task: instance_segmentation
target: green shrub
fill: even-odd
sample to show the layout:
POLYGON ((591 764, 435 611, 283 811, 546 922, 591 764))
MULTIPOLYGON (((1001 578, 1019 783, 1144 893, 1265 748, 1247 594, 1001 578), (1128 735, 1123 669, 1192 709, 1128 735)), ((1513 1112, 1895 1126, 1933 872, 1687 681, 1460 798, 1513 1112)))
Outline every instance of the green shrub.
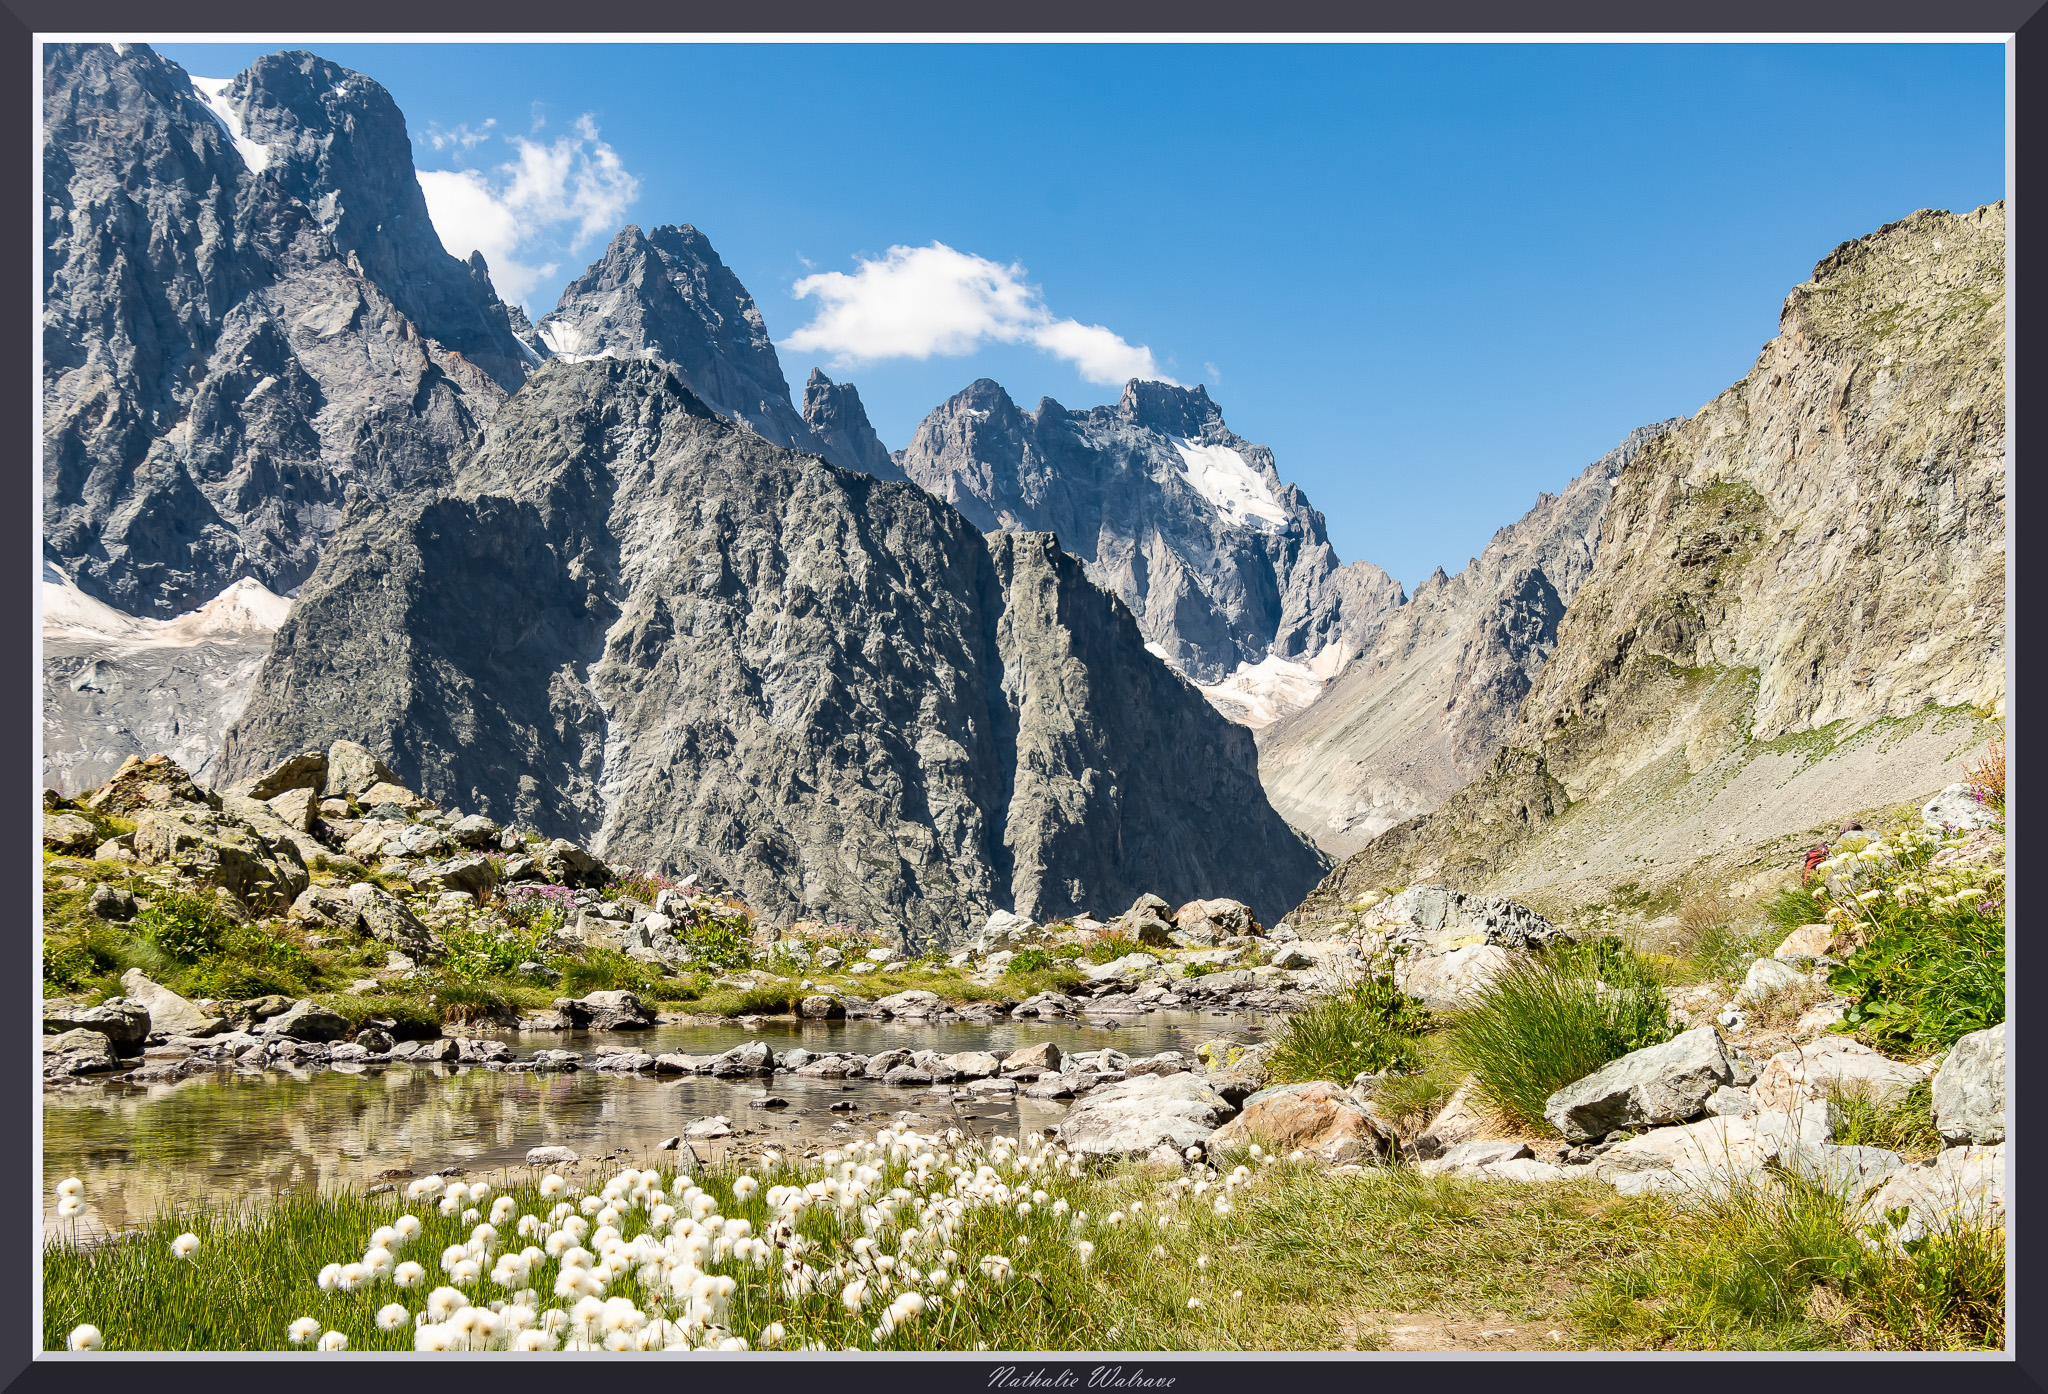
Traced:
POLYGON ((78 941, 54 942, 46 936, 42 940, 41 974, 45 988, 59 994, 75 992, 100 970, 84 944, 78 941))
POLYGON ((276 994, 294 997, 306 995, 318 985, 320 970, 299 943, 257 927, 230 923, 220 950, 202 959, 186 977, 186 986, 195 994, 229 1001, 276 994))
POLYGON ((808 995, 799 985, 788 983, 770 983, 742 990, 732 1011, 732 1015, 753 1014, 774 1014, 793 1013, 804 996, 808 995))
POLYGON ((1005 967, 1005 974, 1020 976, 1050 969, 1054 963, 1053 956, 1041 947, 1030 947, 1017 952, 1005 967))
POLYGON ((1388 972, 1373 971, 1337 994, 1318 999, 1288 1019, 1275 1041, 1268 1065, 1276 1083, 1323 1079, 1347 1085, 1358 1073, 1418 1069, 1421 1057, 1414 1038, 1434 1025, 1434 1019, 1421 1002, 1399 991, 1388 972))
POLYGON ((564 995, 581 998, 593 990, 628 990, 640 994, 651 994, 653 978, 645 965, 608 946, 589 946, 580 956, 558 960, 555 966, 563 973, 561 988, 564 995))
POLYGON ((700 961, 718 971, 741 971, 753 966, 752 925, 743 914, 700 899, 686 908, 677 906, 672 912, 675 923, 672 934, 692 950, 700 961))
POLYGON ((1082 957, 1083 951, 1081 944, 1071 942, 1058 945, 1052 951, 1052 956, 1059 959, 1072 960, 1082 957))
POLYGON ((139 936, 175 963, 192 964, 223 951, 238 924, 211 898, 162 891, 154 899, 150 908, 137 916, 133 924, 139 936))
POLYGON ((442 976, 430 980, 427 1002, 429 1009, 436 1012, 441 1022, 461 1022, 498 1016, 507 1012, 511 1004, 503 990, 491 983, 442 976))
POLYGON ((1095 964, 1106 963, 1130 953, 1142 950, 1144 946, 1135 938, 1124 934, 1118 933, 1098 938, 1082 948, 1079 956, 1095 964))
POLYGON ((448 954, 439 967, 445 976, 462 981, 481 982, 491 978, 515 976, 520 964, 528 962, 545 962, 544 944, 550 932, 545 925, 538 927, 512 928, 500 931, 487 928, 453 927, 443 929, 440 934, 448 954))
POLYGON ((441 1035, 442 1019, 437 1005, 429 1006, 425 996, 339 993, 321 995, 316 1001, 349 1021, 351 1033, 359 1030, 373 1018, 395 1021, 392 1034, 399 1039, 430 1039, 441 1035))
POLYGON ((1626 951, 1580 946, 1514 965, 1494 978, 1458 1018, 1452 1036, 1452 1054, 1457 1063, 1477 1077, 1476 1093, 1510 1120, 1522 1126, 1548 1128, 1542 1109, 1550 1094, 1631 1051, 1669 1039, 1673 1033, 1667 1003, 1651 969, 1626 951), (1625 980, 1604 993, 1589 970, 1604 961, 1607 971, 1625 980))

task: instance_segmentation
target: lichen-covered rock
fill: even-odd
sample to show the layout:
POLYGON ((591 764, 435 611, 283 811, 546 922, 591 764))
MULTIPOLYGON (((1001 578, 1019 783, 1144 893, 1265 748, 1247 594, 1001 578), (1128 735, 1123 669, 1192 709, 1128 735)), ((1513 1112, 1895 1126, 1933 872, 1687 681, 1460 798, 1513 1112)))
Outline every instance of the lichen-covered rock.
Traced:
MULTIPOLYGON (((438 961, 445 953, 445 947, 433 932, 389 892, 367 882, 356 882, 348 887, 347 894, 356 912, 356 922, 363 932, 422 962, 438 961)), ((345 913, 337 912, 337 922, 346 923, 345 913)))
POLYGON ((1934 1077, 1932 1092, 1934 1122, 1946 1145, 1996 1145, 2005 1142, 2006 1031, 2004 1022, 1994 1027, 1966 1035, 1956 1041, 1934 1077))
POLYGON ((221 1018, 207 1015, 181 996, 148 978, 141 970, 131 968, 122 974, 121 983, 125 996, 148 1010, 153 1029, 170 1035, 199 1037, 210 1036, 219 1031, 222 1024, 221 1018))
POLYGON ((42 818, 42 845, 46 850, 62 854, 81 854, 93 852, 101 841, 97 827, 86 819, 74 813, 46 814, 42 818))
POLYGON ((44 1036, 42 1040, 42 1068, 45 1075, 63 1076, 110 1071, 119 1068, 119 1061, 111 1041, 101 1032, 84 1028, 78 1028, 57 1034, 44 1036))
POLYGON ((1886 1246, 1906 1243, 1928 1234, 1950 1233, 1962 1228, 2002 1228, 2005 1222, 2005 1160, 2003 1144, 1988 1146, 1963 1145, 1947 1148, 1929 1162, 1892 1171, 1883 1186, 1866 1200, 1857 1218, 1864 1225, 1882 1226, 1886 1246), (1888 1213, 1902 1208, 1907 1211, 1903 1223, 1893 1227, 1888 1213))
POLYGON ((139 811, 135 819, 134 850, 140 862, 174 868, 183 877, 223 888, 248 905, 261 908, 286 907, 311 881, 296 848, 286 841, 268 847, 244 826, 226 821, 205 808, 139 811))
POLYGON ((219 809, 220 798, 199 787, 184 769, 163 755, 156 755, 146 758, 130 757, 105 784, 85 795, 82 801, 91 811, 106 816, 133 817, 145 810, 161 810, 182 807, 219 809))
POLYGON ((1969 831, 2000 825, 2004 820, 1996 809, 1986 804, 1976 790, 1968 783, 1958 782, 1946 786, 1921 808, 1921 818, 1928 827, 1936 832, 1969 831))

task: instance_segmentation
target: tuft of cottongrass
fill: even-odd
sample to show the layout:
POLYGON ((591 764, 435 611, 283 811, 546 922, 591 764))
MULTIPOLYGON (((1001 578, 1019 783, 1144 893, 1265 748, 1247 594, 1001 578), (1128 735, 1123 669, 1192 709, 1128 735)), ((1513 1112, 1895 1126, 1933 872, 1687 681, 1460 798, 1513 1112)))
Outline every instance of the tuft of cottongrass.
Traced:
POLYGON ((196 1235, 187 1231, 174 1239, 170 1245, 171 1251, 176 1258, 189 1261, 197 1252, 200 1247, 200 1241, 196 1235))
POLYGON ((296 1319, 290 1324, 287 1333, 291 1343, 295 1345, 305 1345, 313 1341, 321 1331, 321 1323, 309 1316, 296 1319))
POLYGON ((317 1349, 324 1351, 335 1351, 346 1350, 349 1344, 347 1336, 343 1332, 330 1330, 320 1337, 317 1343, 317 1349))
POLYGON ((411 1322, 412 1318, 406 1307, 397 1303, 391 1303, 381 1308, 376 1315, 376 1323, 380 1330, 394 1332, 402 1329, 411 1322))
POLYGON ((73 1198, 82 1196, 84 1187, 82 1181, 75 1176, 63 1179, 55 1186, 55 1193, 62 1198, 73 1198))
POLYGON ((99 1327, 89 1324, 82 1324, 72 1329, 67 1342, 67 1349, 74 1351, 93 1351, 103 1349, 104 1339, 99 1327))

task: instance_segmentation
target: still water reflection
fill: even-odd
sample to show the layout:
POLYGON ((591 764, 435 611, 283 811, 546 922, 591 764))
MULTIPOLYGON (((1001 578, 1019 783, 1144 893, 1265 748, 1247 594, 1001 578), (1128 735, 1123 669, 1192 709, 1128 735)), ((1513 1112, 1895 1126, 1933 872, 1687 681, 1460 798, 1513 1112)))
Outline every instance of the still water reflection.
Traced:
MULTIPOLYGON (((211 1072, 171 1083, 104 1086, 45 1094, 43 1102, 45 1231, 57 1226, 50 1186, 72 1174, 86 1181, 88 1210, 78 1226, 81 1235, 140 1224, 166 1206, 231 1203, 282 1190, 371 1184, 386 1169, 426 1172, 459 1165, 474 1173, 523 1168, 530 1147, 565 1144, 589 1160, 621 1148, 637 1158, 699 1118, 723 1114, 751 1133, 734 1144, 788 1147, 830 1133, 834 1122, 870 1129, 900 1110, 915 1109, 939 1125, 1010 1134, 1056 1124, 1064 1104, 1021 1099, 956 1104, 923 1088, 778 1076, 739 1080, 580 1071, 542 1074, 463 1067, 397 1065, 244 1074, 211 1072), (753 1110, 747 1100, 771 1092, 789 1100, 789 1109, 753 1110), (853 1112, 829 1110, 843 1099, 856 1104, 853 1112)), ((730 1025, 664 1026, 638 1033, 542 1033, 504 1036, 518 1054, 563 1047, 593 1057, 600 1045, 629 1044, 657 1053, 713 1054, 757 1038, 776 1048, 873 1053, 902 1046, 946 1052, 986 1050, 999 1055, 1048 1038, 1069 1053, 1111 1047, 1134 1056, 1195 1046, 1221 1035, 1248 1042, 1261 1034, 1253 1023, 1209 1013, 1156 1013, 1117 1029, 1074 1023, 770 1022, 753 1031, 730 1025)))

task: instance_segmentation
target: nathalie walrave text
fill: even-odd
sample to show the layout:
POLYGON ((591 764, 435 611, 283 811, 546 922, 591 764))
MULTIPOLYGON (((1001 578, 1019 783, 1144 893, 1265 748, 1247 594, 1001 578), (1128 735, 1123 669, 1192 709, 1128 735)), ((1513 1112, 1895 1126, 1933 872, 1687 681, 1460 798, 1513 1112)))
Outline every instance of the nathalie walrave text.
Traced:
POLYGON ((1095 1388, 1112 1389, 1164 1388, 1174 1385, 1176 1376, 1146 1376, 1142 1366, 1126 1374, 1123 1366, 1097 1366, 1090 1370, 1084 1382, 1070 1367, 1049 1375, 1043 1367, 1021 1375, 1016 1366, 1001 1366, 992 1372, 988 1387, 1002 1389, 1052 1389, 1095 1388))

